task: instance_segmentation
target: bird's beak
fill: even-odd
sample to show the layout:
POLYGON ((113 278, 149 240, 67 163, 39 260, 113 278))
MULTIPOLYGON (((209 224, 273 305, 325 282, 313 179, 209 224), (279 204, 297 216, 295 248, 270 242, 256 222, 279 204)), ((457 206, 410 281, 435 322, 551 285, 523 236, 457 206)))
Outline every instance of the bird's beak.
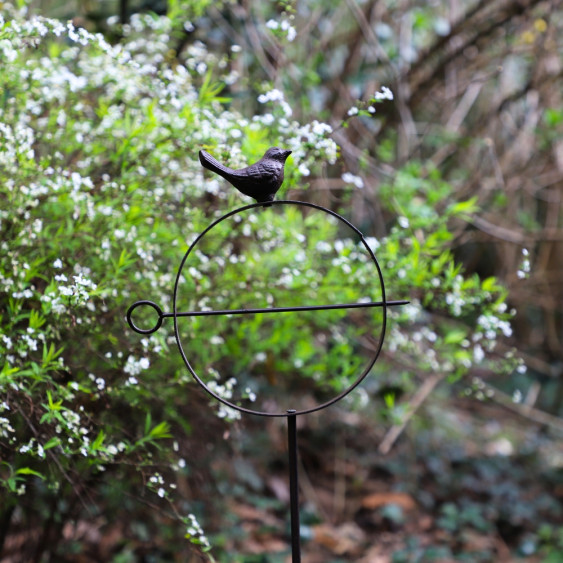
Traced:
POLYGON ((284 153, 284 154, 286 158, 293 152, 290 150, 285 150, 284 153))

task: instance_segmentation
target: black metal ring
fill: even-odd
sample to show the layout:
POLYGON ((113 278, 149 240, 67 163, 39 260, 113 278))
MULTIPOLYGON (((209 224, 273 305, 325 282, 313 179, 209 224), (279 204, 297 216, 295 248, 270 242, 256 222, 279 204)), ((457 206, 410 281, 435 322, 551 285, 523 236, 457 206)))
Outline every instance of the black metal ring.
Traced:
POLYGON ((136 332, 140 334, 151 334, 157 331, 161 326, 163 321, 164 315, 162 309, 155 303, 151 301, 147 300, 136 301, 133 305, 132 304, 129 308, 126 315, 129 326, 136 332), (138 307, 143 305, 147 305, 151 307, 156 311, 158 315, 158 319, 156 324, 153 328, 149 329, 141 329, 135 325, 132 319, 132 314, 134 310, 138 307))
POLYGON ((381 289, 383 315, 379 343, 373 357, 363 372, 353 384, 335 397, 325 403, 306 409, 292 412, 291 416, 314 412, 325 408, 335 403, 346 396, 364 380, 375 363, 381 351, 385 334, 387 315, 387 303, 382 272, 374 253, 367 243, 362 233, 350 222, 335 212, 322 206, 313 203, 290 200, 277 200, 272 202, 251 204, 231 211, 217 219, 201 233, 197 237, 191 244, 183 258, 178 271, 174 288, 173 305, 174 329, 176 339, 180 353, 188 369, 194 378, 203 388, 209 394, 222 403, 240 412, 268 417, 289 417, 287 409, 282 412, 276 413, 257 411, 230 402, 212 391, 197 374, 188 360, 181 344, 178 327, 178 319, 181 315, 177 308, 178 300, 178 289, 183 268, 189 256, 201 239, 218 224, 232 216, 247 210, 259 207, 269 207, 273 205, 295 205, 313 208, 331 215, 344 223, 357 234, 371 258, 376 268, 381 289))

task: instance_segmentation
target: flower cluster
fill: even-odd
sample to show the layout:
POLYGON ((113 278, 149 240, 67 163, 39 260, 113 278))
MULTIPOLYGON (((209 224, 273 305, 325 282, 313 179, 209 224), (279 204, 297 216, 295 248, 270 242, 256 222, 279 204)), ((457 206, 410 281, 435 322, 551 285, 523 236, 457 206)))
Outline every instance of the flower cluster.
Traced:
POLYGON ((531 269, 531 265, 529 257, 529 252, 526 248, 522 248, 522 260, 519 268, 517 272, 517 277, 520 279, 527 279, 530 275, 531 269))
POLYGON ((291 24, 289 18, 284 18, 280 21, 272 19, 268 20, 266 24, 266 27, 274 31, 278 31, 284 34, 287 41, 292 42, 296 38, 297 34, 295 27, 291 24))
POLYGON ((126 385, 136 385, 138 382, 137 375, 139 375, 142 371, 147 370, 150 366, 150 362, 149 358, 145 357, 139 358, 141 359, 136 359, 133 355, 129 355, 125 364, 123 368, 124 373, 128 374, 129 376, 126 382, 126 385))
POLYGON ((285 100, 284 94, 280 90, 276 89, 271 90, 258 96, 258 101, 263 104, 270 102, 278 102, 285 116, 289 118, 292 114, 292 110, 288 103, 285 100))
POLYGON ((210 547, 210 543, 197 519, 195 515, 190 513, 185 520, 187 526, 186 533, 186 537, 191 541, 196 543, 204 547, 204 549, 210 547))
POLYGON ((374 93, 373 99, 377 101, 388 100, 392 101, 394 98, 394 96, 392 92, 388 87, 384 86, 382 86, 381 91, 378 91, 374 93))
POLYGON ((7 438, 14 440, 13 439, 10 435, 11 434, 15 432, 15 430, 12 426, 9 419, 5 417, 0 417, 0 437, 7 438))
POLYGON ((351 117, 360 115, 371 116, 377 112, 375 105, 386 100, 392 101, 394 98, 393 92, 386 86, 382 86, 381 91, 376 91, 368 102, 358 102, 347 111, 347 117, 351 117))
POLYGON ((337 153, 337 145, 329 136, 332 132, 332 127, 326 123, 320 122, 316 120, 302 125, 295 121, 288 121, 292 114, 291 108, 285 99, 284 93, 276 88, 258 96, 258 101, 264 104, 271 103, 282 111, 277 116, 274 108, 274 113, 268 113, 254 117, 249 127, 253 129, 263 126, 275 127, 283 141, 280 141, 284 147, 292 150, 292 158, 298 165, 298 171, 301 176, 309 176, 312 168, 321 160, 332 164, 336 161, 337 153))
POLYGON ((361 190, 364 186, 364 182, 362 178, 349 172, 346 172, 342 174, 342 179, 345 183, 354 185, 355 186, 361 190))
MULTIPOLYGON (((227 401, 232 401, 237 383, 236 378, 231 377, 224 383, 220 383, 212 378, 207 384, 207 388, 218 396, 227 401)), ((241 412, 221 402, 211 401, 210 404, 216 408, 218 417, 224 419, 231 421, 239 420, 241 416, 241 412)), ((217 373, 215 377, 219 377, 217 373)))

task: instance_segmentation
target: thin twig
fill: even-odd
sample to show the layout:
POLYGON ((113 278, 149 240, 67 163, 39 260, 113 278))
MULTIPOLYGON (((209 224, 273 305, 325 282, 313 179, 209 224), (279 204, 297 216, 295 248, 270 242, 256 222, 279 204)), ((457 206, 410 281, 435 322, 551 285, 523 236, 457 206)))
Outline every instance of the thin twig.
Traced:
POLYGON ((435 374, 424 381, 422 385, 409 401, 408 410, 401 423, 390 428, 378 448, 380 453, 384 455, 388 453, 394 444, 406 427, 412 417, 440 382, 445 378, 445 374, 435 374))
POLYGON ((482 380, 484 394, 491 400, 507 409, 512 411, 526 419, 541 425, 545 425, 563 433, 563 419, 552 415, 529 405, 514 402, 513 398, 509 395, 501 391, 495 387, 483 381, 482 380))
POLYGON ((470 221, 473 225, 482 231, 495 238, 497 238, 507 242, 510 242, 515 244, 524 245, 528 237, 526 234, 497 225, 493 224, 482 217, 474 214, 470 221))

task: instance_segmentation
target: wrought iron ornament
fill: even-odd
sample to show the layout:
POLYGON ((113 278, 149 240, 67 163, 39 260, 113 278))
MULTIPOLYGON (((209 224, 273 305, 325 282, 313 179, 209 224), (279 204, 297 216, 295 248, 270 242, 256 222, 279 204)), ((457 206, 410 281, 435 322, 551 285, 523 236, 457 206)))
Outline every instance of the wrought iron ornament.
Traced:
POLYGON ((203 150, 199 150, 199 159, 202 166, 220 175, 228 181, 243 194, 253 198, 259 203, 272 201, 284 181, 284 168, 286 160, 292 151, 273 147, 268 149, 262 158, 254 164, 239 170, 234 170, 225 166, 217 161, 213 156, 203 150))
MULTIPOLYGON (((151 334, 158 330, 166 318, 173 318, 175 335, 180 353, 190 373, 209 395, 229 407, 244 413, 267 417, 287 417, 288 437, 292 563, 301 563, 300 548, 296 417, 328 407, 343 398, 359 385, 368 374, 379 356, 383 343, 387 320, 387 307, 408 304, 406 300, 392 301, 387 300, 382 272, 374 253, 359 230, 348 221, 336 213, 319 205, 306 202, 287 200, 272 201, 283 180, 283 165, 290 151, 283 151, 279 149, 269 149, 261 161, 243 170, 236 172, 221 166, 217 171, 232 183, 244 194, 255 198, 259 202, 230 211, 209 225, 192 243, 182 259, 175 281, 172 312, 163 312, 159 305, 149 300, 138 301, 129 307, 126 317, 130 327, 139 334, 151 334), (372 261, 381 290, 381 300, 365 302, 339 303, 328 303, 320 305, 303 304, 298 306, 211 310, 199 310, 185 311, 179 309, 179 287, 183 269, 190 256, 196 249, 202 238, 218 225, 228 219, 248 210, 273 206, 297 206, 303 208, 311 208, 325 213, 340 221, 355 233, 372 261), (220 396, 209 387, 198 374, 190 362, 181 341, 179 326, 179 320, 186 317, 222 315, 255 315, 310 311, 322 311, 340 309, 373 308, 382 308, 382 316, 379 341, 365 368, 348 388, 324 403, 300 410, 290 409, 280 412, 268 412, 250 409, 220 396), (264 162, 272 151, 280 151, 281 164, 261 188, 256 179, 261 174, 256 172, 264 169, 264 162), (133 319, 133 313, 141 306, 152 308, 157 316, 154 326, 144 329, 137 326, 133 319), (253 183, 240 180, 253 177, 253 183)), ((209 162, 220 164, 202 150, 199 157, 203 165, 213 170, 209 162)))

